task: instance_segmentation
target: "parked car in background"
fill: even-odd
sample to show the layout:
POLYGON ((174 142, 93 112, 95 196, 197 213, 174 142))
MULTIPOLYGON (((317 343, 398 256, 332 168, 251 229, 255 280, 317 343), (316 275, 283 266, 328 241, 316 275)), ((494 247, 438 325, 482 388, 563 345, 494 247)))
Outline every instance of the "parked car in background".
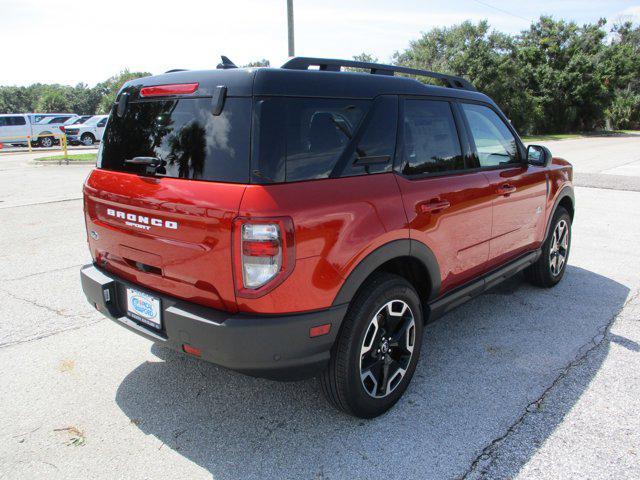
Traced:
POLYGON ((60 127, 69 121, 75 122, 82 117, 73 113, 29 113, 27 114, 4 114, 0 115, 0 142, 9 144, 26 146, 29 136, 33 146, 37 146, 50 147, 55 144, 63 133, 60 127))
POLYGON ((92 117, 82 124, 77 124, 70 126, 64 128, 67 138, 68 143, 73 145, 80 144, 89 146, 94 144, 97 141, 101 141, 108 117, 108 115, 97 115, 92 117))
POLYGON ((31 122, 27 115, 21 114, 2 114, 0 117, 0 143, 12 145, 26 145, 27 135, 30 135, 31 128, 30 127, 31 122))
POLYGON ((74 124, 72 125, 82 124, 86 122, 88 120, 94 116, 92 115, 80 115, 78 118, 72 121, 65 122, 65 126, 74 124))
POLYGON ((62 127, 69 122, 74 123, 80 116, 73 114, 60 114, 55 116, 46 117, 35 123, 32 128, 32 137, 37 137, 32 140, 32 146, 41 146, 46 148, 58 143, 60 136, 64 134, 64 130, 62 127), (42 135, 47 135, 52 133, 52 137, 42 135))

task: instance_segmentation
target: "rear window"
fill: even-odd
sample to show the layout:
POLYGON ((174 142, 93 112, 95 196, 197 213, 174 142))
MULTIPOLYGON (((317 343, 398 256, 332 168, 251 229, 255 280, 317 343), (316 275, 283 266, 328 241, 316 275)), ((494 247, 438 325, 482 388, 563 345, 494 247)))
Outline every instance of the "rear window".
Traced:
POLYGON ((216 117, 212 113, 211 98, 168 99, 149 101, 130 101, 122 119, 113 112, 103 138, 98 166, 104 169, 143 174, 145 167, 125 163, 125 160, 137 157, 156 157, 164 162, 164 173, 160 168, 157 176, 248 184, 251 116, 251 99, 228 97, 222 113, 216 117))
POLYGON ((378 99, 374 102, 367 100, 276 97, 256 98, 255 104, 253 142, 253 182, 259 183, 290 182, 378 173, 391 170, 396 128, 397 102, 395 98, 378 99))

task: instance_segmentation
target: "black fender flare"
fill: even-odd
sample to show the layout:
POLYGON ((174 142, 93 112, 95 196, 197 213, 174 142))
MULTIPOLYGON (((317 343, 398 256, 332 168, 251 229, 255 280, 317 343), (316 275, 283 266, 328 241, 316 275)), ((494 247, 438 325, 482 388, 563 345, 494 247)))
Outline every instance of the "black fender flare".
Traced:
POLYGON ((548 215, 544 239, 547 240, 551 226, 551 221, 560 203, 563 199, 568 197, 570 200, 575 212, 575 199, 573 187, 570 185, 565 185, 560 191, 555 200, 549 216, 548 215))
POLYGON ((384 244, 366 256, 350 273, 340 289, 333 302, 333 306, 349 303, 363 283, 375 270, 388 261, 401 257, 412 257, 420 261, 427 270, 431 287, 429 297, 425 300, 425 304, 437 297, 441 284, 440 270, 436 258, 431 249, 421 242, 411 239, 400 239, 384 244))

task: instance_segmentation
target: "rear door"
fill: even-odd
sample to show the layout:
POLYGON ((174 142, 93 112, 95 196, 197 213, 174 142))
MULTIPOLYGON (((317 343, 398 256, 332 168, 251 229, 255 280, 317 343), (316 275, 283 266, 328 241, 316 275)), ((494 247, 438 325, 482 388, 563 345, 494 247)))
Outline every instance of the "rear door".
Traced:
POLYGON ((90 249, 96 264, 148 289, 216 308, 232 311, 236 309, 231 257, 231 222, 237 214, 242 196, 248 182, 251 114, 251 99, 247 97, 227 97, 221 115, 213 115, 211 97, 195 98, 164 97, 149 99, 141 99, 133 91, 124 115, 120 117, 113 111, 103 138, 97 165, 85 184, 85 208, 90 249), (157 169, 126 161, 143 157, 155 157, 160 164, 157 169))
POLYGON ((537 240, 540 223, 543 219, 547 189, 546 173, 544 169, 528 165, 524 158, 524 152, 511 129, 500 115, 491 106, 475 103, 460 103, 461 109, 464 113, 470 134, 470 141, 476 153, 479 164, 489 181, 493 195, 493 217, 489 259, 491 266, 497 265, 533 248, 537 240))
POLYGON ((397 167, 399 184, 407 217, 409 222, 411 237, 427 245, 434 253, 439 264, 442 282, 441 293, 467 282, 482 272, 488 259, 492 217, 492 194, 486 176, 469 164, 471 152, 460 117, 454 114, 451 103, 447 100, 406 98, 403 103, 401 115, 400 163, 397 167))

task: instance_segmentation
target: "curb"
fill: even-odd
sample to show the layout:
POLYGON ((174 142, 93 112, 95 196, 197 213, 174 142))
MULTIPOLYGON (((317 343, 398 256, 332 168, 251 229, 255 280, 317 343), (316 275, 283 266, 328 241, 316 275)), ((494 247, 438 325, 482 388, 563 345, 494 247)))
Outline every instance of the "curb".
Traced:
POLYGON ((33 159, 35 160, 29 160, 27 163, 34 165, 91 165, 95 165, 97 161, 93 160, 74 160, 67 162, 64 160, 39 160, 33 159))

